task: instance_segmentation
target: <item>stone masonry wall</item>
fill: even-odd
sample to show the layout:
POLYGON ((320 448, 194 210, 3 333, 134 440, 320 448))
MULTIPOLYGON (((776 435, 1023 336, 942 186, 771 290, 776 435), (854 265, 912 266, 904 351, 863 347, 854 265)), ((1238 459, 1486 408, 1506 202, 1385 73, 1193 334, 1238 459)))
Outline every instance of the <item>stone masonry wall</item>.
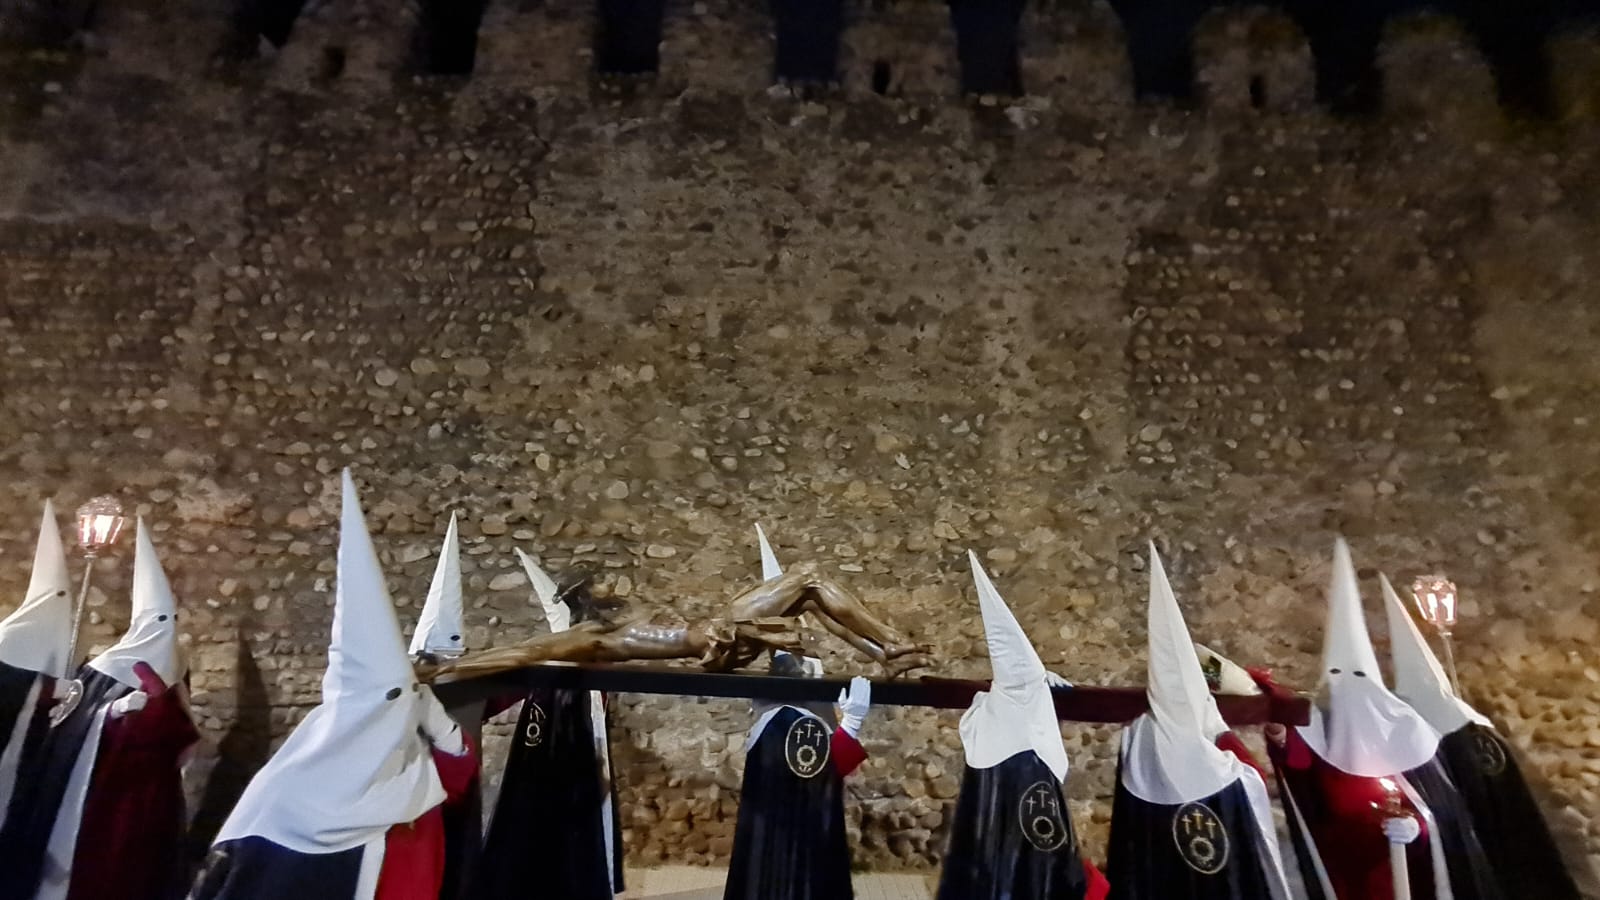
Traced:
MULTIPOLYGON (((1160 543, 1195 636, 1312 685, 1333 534, 1352 538, 1382 645, 1374 572, 1450 571, 1466 598, 1457 647, 1468 692, 1511 731, 1580 856, 1600 853, 1599 464, 1596 436, 1600 181, 1591 89, 1574 79, 1565 123, 1541 129, 1501 121, 1480 59, 1446 24, 1398 28, 1386 49, 1391 114, 1371 122, 1336 121, 1310 105, 1309 55, 1291 25, 1252 13, 1206 20, 1199 63, 1212 102, 1194 113, 1131 105, 1113 18, 1106 9, 1030 13, 1025 75, 1036 93, 1008 105, 957 101, 951 37, 937 8, 888 7, 851 28, 844 90, 810 102, 768 89, 761 16, 741 5, 700 2, 671 12, 661 78, 620 91, 587 81, 586 17, 563 4, 491 11, 477 77, 465 84, 415 84, 393 75, 408 24, 329 4, 311 15, 282 54, 232 81, 208 75, 200 50, 219 24, 185 8, 137 4, 113 13, 85 59, 0 51, 0 499, 0 611, 22 591, 39 501, 53 495, 63 510, 110 489, 151 522, 184 610, 204 745, 192 772, 200 847, 250 773, 317 698, 332 594, 338 468, 354 466, 402 621, 414 622, 449 512, 461 513, 471 646, 502 644, 544 627, 511 551, 598 567, 603 590, 663 619, 709 617, 758 571, 751 524, 764 523, 783 561, 817 560, 940 655, 944 674, 982 676, 988 666, 962 553, 977 548, 1049 665, 1079 683, 1135 684, 1143 677, 1144 541, 1160 543), (895 89, 874 96, 864 76, 874 59, 894 59, 895 89), (348 50, 344 75, 319 78, 316 59, 330 41, 348 50), (1266 79, 1264 109, 1247 101, 1251 76, 1266 79)), ((734 703, 620 696, 615 721, 629 854, 638 860, 715 861, 730 846, 747 709, 734 703)), ((862 865, 917 868, 936 861, 962 767, 954 714, 880 709, 865 732, 873 758, 849 785, 862 865)), ((1098 856, 1109 812, 1116 729, 1066 727, 1076 822, 1098 856)), ((89 634, 102 647, 126 625, 127 548, 98 564, 89 634)), ((1592 45, 1573 41, 1563 72, 1594 72, 1592 45)), ((830 671, 866 668, 830 643, 830 671)))

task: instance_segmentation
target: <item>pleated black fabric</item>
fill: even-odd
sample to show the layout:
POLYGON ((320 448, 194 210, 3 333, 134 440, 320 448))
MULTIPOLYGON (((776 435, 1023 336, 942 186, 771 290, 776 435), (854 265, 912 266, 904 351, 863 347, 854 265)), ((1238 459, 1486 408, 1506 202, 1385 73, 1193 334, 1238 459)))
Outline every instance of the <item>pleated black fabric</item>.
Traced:
MULTIPOLYGON (((15 769, 0 776, 14 786, 19 775, 26 777, 37 765, 37 757, 48 731, 46 703, 56 681, 48 676, 0 662, 0 756, 10 752, 16 761, 15 769), (9 745, 14 741, 21 745, 13 748, 9 745)), ((6 821, 8 810, 0 807, 0 826, 6 821)))
POLYGON ((78 671, 84 692, 77 706, 58 727, 47 729, 26 769, 20 769, 4 826, 0 828, 0 871, 6 874, 0 882, 0 900, 29 900, 40 883, 49 840, 74 767, 96 720, 106 706, 132 689, 86 665, 78 671))
POLYGON ((295 852, 262 837, 252 836, 220 844, 213 849, 202 873, 190 895, 190 900, 352 900, 358 885, 364 848, 360 847, 338 853, 312 854, 295 852))
POLYGON ((1149 803, 1132 794, 1122 783, 1119 773, 1113 806, 1107 875, 1112 900, 1283 900, 1267 839, 1255 817, 1245 785, 1239 780, 1218 793, 1189 803, 1172 805, 1149 803))
POLYGON ((724 895, 725 900, 848 900, 853 896, 850 875, 850 855, 843 807, 843 780, 832 763, 830 733, 824 724, 792 707, 782 707, 773 716, 746 757, 732 857, 724 895))
POLYGON ((15 667, 0 660, 0 750, 3 750, 11 736, 34 685, 42 677, 33 671, 15 667))
POLYGON ((1542 900, 1577 900, 1581 896, 1519 767, 1511 746, 1492 729, 1478 724, 1470 724, 1444 737, 1438 754, 1472 818, 1474 828, 1502 891, 1508 897, 1536 897, 1542 900))
POLYGON ((1517 898, 1536 896, 1519 890, 1509 896, 1503 894, 1476 834, 1462 794, 1448 776, 1437 754, 1432 760, 1403 774, 1405 779, 1423 800, 1432 814, 1445 856, 1454 900, 1513 900, 1517 898))
POLYGON ((603 829, 613 826, 604 816, 603 801, 609 787, 602 782, 587 691, 535 691, 524 700, 501 788, 469 896, 475 900, 520 900, 532 896, 560 897, 566 900, 609 900, 613 895, 607 871, 615 864, 607 855, 603 829))
MULTIPOLYGON (((471 897, 470 885, 481 855, 483 835, 483 800, 481 774, 476 775, 457 803, 448 803, 441 807, 446 846, 446 860, 439 900, 466 900, 471 897)), ((479 699, 459 708, 448 708, 448 712, 470 737, 475 747, 481 748, 482 725, 485 702, 479 699)))
POLYGON ((966 767, 937 895, 938 900, 1080 900, 1086 895, 1087 881, 1066 803, 1054 774, 1030 749, 986 770, 966 767))

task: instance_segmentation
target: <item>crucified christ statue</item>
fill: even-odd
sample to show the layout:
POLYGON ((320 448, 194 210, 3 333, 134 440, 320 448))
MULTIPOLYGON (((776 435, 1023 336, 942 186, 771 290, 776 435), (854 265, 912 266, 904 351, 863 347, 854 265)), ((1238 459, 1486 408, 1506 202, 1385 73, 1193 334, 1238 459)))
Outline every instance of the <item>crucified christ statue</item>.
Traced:
POLYGON ((597 614, 598 605, 588 593, 588 577, 570 578, 556 596, 573 610, 575 621, 569 629, 544 634, 515 645, 472 653, 455 660, 419 663, 419 677, 427 681, 443 676, 466 678, 504 671, 542 662, 613 662, 635 660, 696 659, 709 671, 730 671, 751 663, 768 651, 784 651, 800 655, 814 655, 813 638, 799 624, 800 617, 810 612, 822 627, 894 673, 927 666, 927 646, 912 643, 901 633, 872 615, 856 596, 809 564, 800 564, 779 577, 747 589, 731 600, 726 617, 676 627, 640 621, 616 625, 597 614))

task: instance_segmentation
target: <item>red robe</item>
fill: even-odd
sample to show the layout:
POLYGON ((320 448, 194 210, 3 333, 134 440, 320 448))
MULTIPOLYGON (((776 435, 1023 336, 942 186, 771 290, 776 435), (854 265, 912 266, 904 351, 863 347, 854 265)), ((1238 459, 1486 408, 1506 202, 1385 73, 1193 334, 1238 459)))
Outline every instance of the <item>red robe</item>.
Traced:
POLYGON ((446 837, 443 806, 457 803, 466 796, 478 776, 479 756, 470 736, 462 732, 465 751, 457 757, 435 749, 432 756, 446 794, 445 804, 430 809, 413 822, 391 827, 386 836, 385 853, 374 900, 437 900, 444 881, 446 861, 446 837))
MULTIPOLYGON (((1389 842, 1382 830, 1390 795, 1378 778, 1350 775, 1316 756, 1295 728, 1290 727, 1282 747, 1269 740, 1268 749, 1272 761, 1293 798, 1306 830, 1314 841, 1337 900, 1394 900, 1389 842)), ((1400 795, 1400 807, 1422 827, 1422 834, 1407 847, 1407 866, 1412 896, 1418 900, 1435 896, 1427 826, 1410 800, 1400 795)), ((1264 691, 1279 695, 1289 694, 1265 669, 1249 669, 1250 675, 1264 691)))
POLYGON ((153 674, 146 679, 145 691, 150 697, 144 708, 104 722, 74 848, 68 900, 169 900, 183 896, 187 883, 183 852, 186 822, 182 775, 183 756, 200 737, 178 690, 167 690, 153 674))
POLYGON ((835 769, 841 778, 846 777, 855 771, 866 759, 868 755, 860 743, 841 727, 833 731, 830 742, 830 753, 835 769))
POLYGON ((1110 883, 1101 872, 1088 860, 1084 858, 1083 863, 1087 882, 1085 896, 1085 900, 1106 900, 1109 894, 1110 883))

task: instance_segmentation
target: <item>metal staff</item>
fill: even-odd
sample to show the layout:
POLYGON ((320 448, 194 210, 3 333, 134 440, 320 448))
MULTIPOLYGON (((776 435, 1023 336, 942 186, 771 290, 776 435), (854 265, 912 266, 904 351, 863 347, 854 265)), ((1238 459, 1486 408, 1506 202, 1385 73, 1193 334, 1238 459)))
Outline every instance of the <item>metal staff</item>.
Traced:
POLYGON ((104 495, 86 502, 77 510, 79 543, 85 557, 85 570, 76 602, 67 663, 74 676, 65 685, 64 694, 51 710, 49 717, 51 726, 58 726, 78 707, 83 695, 83 682, 77 677, 78 655, 83 615, 92 578, 94 559, 114 544, 125 523, 121 505, 114 496, 104 495))
POLYGON ((1442 640, 1451 688, 1457 697, 1461 696, 1451 638, 1453 628, 1457 621, 1458 606, 1456 586, 1448 579, 1441 575, 1419 576, 1413 583, 1412 592, 1421 617, 1438 632, 1442 640))

